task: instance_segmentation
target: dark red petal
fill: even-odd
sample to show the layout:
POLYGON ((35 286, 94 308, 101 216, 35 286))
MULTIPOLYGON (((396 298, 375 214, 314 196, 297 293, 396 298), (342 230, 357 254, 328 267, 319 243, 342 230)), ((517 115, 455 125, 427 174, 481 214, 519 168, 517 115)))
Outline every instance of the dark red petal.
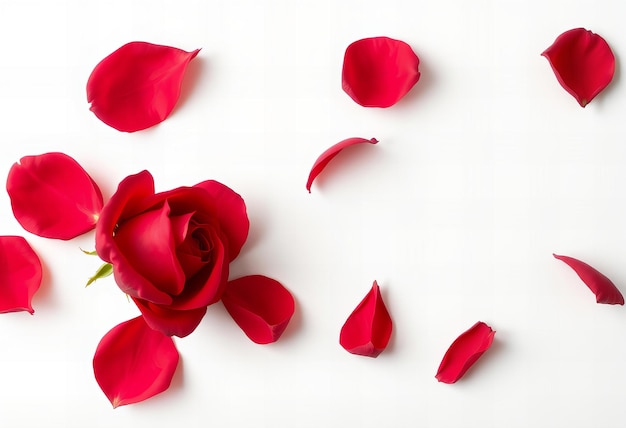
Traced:
POLYGON ((31 303, 31 299, 41 285, 42 277, 42 266, 39 258, 24 238, 17 236, 0 236, 0 313, 23 311, 34 313, 31 303))
POLYGON ((165 335, 148 327, 141 316, 117 325, 103 337, 97 347, 93 361, 93 365, 95 377, 100 387, 114 407, 140 402, 164 391, 168 388, 176 369, 179 359, 179 354, 172 339, 165 335))
POLYGON ((228 240, 228 256, 230 262, 236 258, 247 238, 249 229, 249 222, 245 203, 242 197, 231 189, 223 184, 213 180, 208 180, 194 186, 202 189, 209 193, 210 197, 217 203, 218 209, 216 214, 220 223, 221 229, 228 240))
POLYGON ((120 131, 133 132, 153 126, 165 120, 171 112, 179 98, 181 85, 187 65, 198 53, 200 49, 188 52, 176 48, 143 42, 131 42, 121 47, 102 60, 92 71, 87 84, 87 98, 95 115, 106 124, 120 131))
POLYGON ((184 337, 192 333, 197 327, 206 313, 207 306, 190 310, 176 310, 154 304, 138 299, 132 298, 141 312, 145 320, 149 327, 168 336, 184 337))
POLYGON ((420 76, 418 69, 419 59, 408 44, 402 41, 384 37, 375 37, 358 40, 349 45, 345 52, 342 75, 342 88, 357 103, 366 107, 388 107, 393 105, 403 97, 417 82, 420 76))
POLYGON ((355 137, 346 139, 332 146, 321 154, 315 162, 311 170, 307 181, 306 188, 310 193, 312 184, 315 179, 323 170, 331 160, 345 148, 358 144, 365 143, 375 144, 379 142, 375 138, 369 139, 355 137))
POLYGON ((359 355, 371 357, 377 357, 386 347, 390 339, 392 331, 392 321, 383 301, 380 292, 378 284, 374 281, 372 288, 347 319, 340 332, 340 343, 348 352, 359 355))
POLYGON ((619 290, 610 279, 591 266, 581 261, 571 257, 553 254, 554 257, 564 262, 576 272, 580 278, 596 296, 597 303, 610 304, 615 304, 624 305, 624 298, 619 290))
POLYGON ((260 275, 250 275, 229 281, 222 296, 222 302, 231 316, 249 338, 254 342, 260 344, 265 344, 277 341, 287 326, 295 310, 294 300, 289 291, 276 280, 260 275))
POLYGON ((583 108, 612 81, 615 68, 615 58, 608 44, 602 37, 583 28, 577 28, 565 32, 559 36, 551 46, 541 54, 548 60, 561 86, 574 97, 583 108))
POLYGON ((72 158, 62 153, 47 153, 36 156, 26 156, 12 166, 7 179, 7 189, 15 217, 25 230, 42 237, 69 240, 94 228, 103 205, 102 195, 97 185, 82 167, 72 158))
POLYGON ((460 379, 465 373, 491 345, 493 341, 495 333, 487 324, 479 321, 468 330, 461 334, 450 346, 445 354, 437 372, 436 377, 438 381, 449 384, 454 383, 460 379))

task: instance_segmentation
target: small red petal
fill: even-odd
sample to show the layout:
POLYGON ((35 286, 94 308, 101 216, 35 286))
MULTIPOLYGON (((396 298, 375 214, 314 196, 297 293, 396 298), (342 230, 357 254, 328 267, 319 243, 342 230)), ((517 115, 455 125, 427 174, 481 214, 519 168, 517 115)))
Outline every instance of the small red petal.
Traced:
POLYGON ((445 354, 437 372, 436 377, 438 381, 449 384, 454 383, 460 379, 466 372, 492 344, 495 334, 491 327, 484 323, 479 321, 468 330, 461 334, 450 346, 445 354))
POLYGON ((310 194, 312 184, 316 177, 320 174, 330 161, 344 149, 357 144, 366 143, 375 144, 379 142, 375 138, 369 139, 355 137, 346 139, 330 147, 319 156, 312 167, 307 181, 306 188, 310 194))
POLYGON ((419 59, 407 43, 386 37, 374 37, 359 40, 349 45, 345 53, 342 75, 342 88, 357 103, 366 107, 390 107, 398 101, 416 84, 420 77, 418 69, 419 59))
POLYGON ((577 28, 565 32, 559 36, 551 46, 541 54, 548 60, 561 86, 577 100, 580 105, 584 107, 612 81, 615 68, 615 58, 608 44, 602 37, 583 28, 577 28))
POLYGON ((102 60, 92 71, 87 84, 87 98, 95 115, 106 124, 120 131, 133 132, 148 128, 165 120, 173 109, 179 97, 181 85, 186 68, 190 61, 198 54, 199 50, 188 52, 176 48, 143 42, 131 42, 121 47, 102 60))
POLYGON ((571 257, 553 254, 554 257, 564 262, 576 272, 580 278, 596 296, 597 303, 610 304, 615 304, 624 305, 624 298, 619 290, 610 279, 591 266, 581 261, 571 257))
POLYGON ((39 258, 24 238, 17 236, 0 236, 0 313, 27 311, 32 314, 34 313, 31 303, 32 298, 41 285, 42 277, 42 266, 39 258))
POLYGON ((260 275, 252 275, 239 278, 228 282, 222 297, 222 302, 231 316, 249 338, 254 342, 260 344, 272 343, 277 341, 287 326, 295 310, 295 302, 290 292, 276 280, 260 275))
POLYGON ((14 216, 25 230, 42 237, 67 240, 80 235, 94 228, 103 205, 102 195, 97 185, 82 167, 71 157, 62 153, 48 153, 36 156, 26 156, 12 166, 8 175, 6 187, 10 198, 14 216))
POLYGON ((97 347, 93 361, 93 365, 95 377, 100 387, 114 407, 140 402, 164 391, 168 388, 176 369, 179 359, 179 355, 172 338, 149 328, 141 316, 119 324, 108 332, 101 340, 97 347))
POLYGON ((374 281, 372 288, 347 319, 340 332, 340 343, 342 347, 351 353, 375 358, 385 349, 389 342, 392 331, 392 321, 384 303, 377 282, 374 281))

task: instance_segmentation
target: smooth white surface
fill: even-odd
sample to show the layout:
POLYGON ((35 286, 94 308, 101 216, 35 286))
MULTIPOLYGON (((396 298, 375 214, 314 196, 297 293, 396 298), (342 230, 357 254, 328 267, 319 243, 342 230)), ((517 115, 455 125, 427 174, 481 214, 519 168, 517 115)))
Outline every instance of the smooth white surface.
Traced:
POLYGON ((245 197, 251 222, 250 240, 232 267, 231 277, 260 273, 279 279, 297 298, 297 314, 280 342, 264 347, 249 342, 219 303, 211 307, 198 330, 176 343, 183 359, 170 390, 146 402, 113 410, 94 380, 90 359, 104 332, 139 313, 109 278, 85 289, 83 285, 100 263, 78 251, 93 248, 93 233, 68 242, 51 241, 25 233, 13 218, 7 193, 0 194, 0 233, 24 235, 45 263, 45 283, 34 299, 35 316, 24 313, 0 315, 0 425, 4 427, 412 427, 618 427, 626 422, 623 393, 626 382, 626 308, 595 304, 594 296, 564 264, 552 258, 553 251, 580 258, 602 270, 626 293, 626 191, 625 96, 620 64, 626 53, 622 1, 321 1, 34 1, 0 0, 0 177, 22 156, 62 150, 82 163, 109 198, 122 178, 143 169, 151 170, 160 191, 209 179, 221 180, 245 197), (84 87, 94 64, 123 44, 135 39, 202 51, 190 66, 180 101, 170 119, 149 130, 126 135, 104 125, 88 110, 84 87), (344 48, 356 39, 383 35, 407 41, 420 57, 422 78, 404 100, 387 110, 360 108, 341 90, 340 77, 344 48), (619 65, 613 83, 584 110, 559 86, 546 60, 539 55, 562 31, 582 26, 602 35, 612 47, 619 65), (389 348, 376 360, 349 355, 337 344, 340 327, 377 278, 396 326, 389 348), (433 376, 451 340, 479 319, 498 330, 493 348, 455 385, 438 384, 433 376), (379 145, 360 147, 335 159, 307 194, 304 184, 315 158, 331 145, 350 136, 380 139, 379 145))

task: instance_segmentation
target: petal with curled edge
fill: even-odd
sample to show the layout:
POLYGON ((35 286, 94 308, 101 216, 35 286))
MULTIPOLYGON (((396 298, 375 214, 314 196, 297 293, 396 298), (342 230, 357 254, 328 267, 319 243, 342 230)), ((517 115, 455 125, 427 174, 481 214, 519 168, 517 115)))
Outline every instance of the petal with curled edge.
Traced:
POLYGON ((9 195, 14 216, 24 229, 38 236, 56 239, 68 240, 92 230, 95 226, 103 206, 103 199, 99 188, 86 171, 72 158, 66 154, 53 152, 34 156, 25 156, 12 166, 8 175, 6 186, 9 195))
POLYGON ((96 380, 102 390, 114 407, 131 404, 143 401, 168 389, 179 361, 179 355, 172 338, 150 328, 140 316, 120 324, 112 329, 102 338, 97 347, 93 360, 93 367, 96 380))
POLYGON ((32 298, 39 288, 42 280, 42 265, 39 258, 25 239, 19 236, 0 236, 0 313, 23 311, 34 313, 31 303, 32 298))
POLYGON ((340 333, 340 345, 350 353, 376 358, 386 348, 390 339, 392 331, 392 321, 382 298, 378 284, 375 280, 369 292, 350 315, 343 326, 340 333))

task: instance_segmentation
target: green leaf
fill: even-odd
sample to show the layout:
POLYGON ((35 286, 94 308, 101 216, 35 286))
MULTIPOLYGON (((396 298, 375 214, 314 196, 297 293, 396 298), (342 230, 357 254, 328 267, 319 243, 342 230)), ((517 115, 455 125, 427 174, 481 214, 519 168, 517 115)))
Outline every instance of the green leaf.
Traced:
POLYGON ((89 255, 97 256, 97 252, 96 250, 92 251, 87 251, 81 248, 80 249, 84 254, 89 255))
POLYGON ((113 272, 113 269, 112 264, 108 263, 103 263, 100 267, 96 272, 88 281, 86 284, 86 287, 90 285, 97 280, 103 278, 110 276, 113 272))

